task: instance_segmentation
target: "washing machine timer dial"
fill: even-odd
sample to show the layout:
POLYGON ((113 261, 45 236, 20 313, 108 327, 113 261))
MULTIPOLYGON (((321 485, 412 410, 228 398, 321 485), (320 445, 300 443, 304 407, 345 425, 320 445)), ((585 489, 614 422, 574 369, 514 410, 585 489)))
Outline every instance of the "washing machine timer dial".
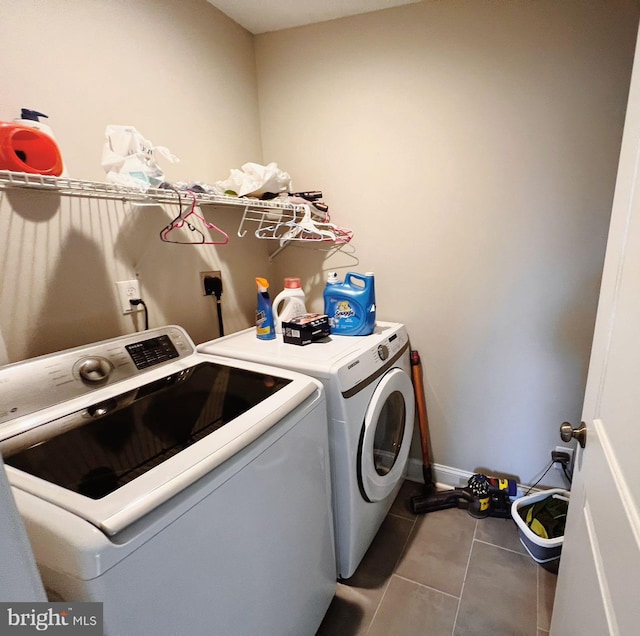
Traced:
POLYGON ((381 360, 384 361, 389 357, 389 351, 388 347, 384 344, 382 344, 378 346, 378 355, 381 360))
POLYGON ((88 383, 93 384, 105 382, 109 377, 113 368, 112 363, 106 358, 99 356, 91 356, 83 359, 78 362, 76 366, 79 375, 82 380, 88 383))

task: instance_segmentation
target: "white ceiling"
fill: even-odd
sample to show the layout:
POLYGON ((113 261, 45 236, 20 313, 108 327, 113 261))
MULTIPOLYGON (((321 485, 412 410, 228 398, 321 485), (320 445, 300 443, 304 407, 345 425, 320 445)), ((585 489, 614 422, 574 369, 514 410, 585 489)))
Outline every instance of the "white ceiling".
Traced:
POLYGON ((315 23, 412 3, 421 0, 278 0, 269 2, 265 0, 207 0, 228 16, 252 33, 256 34, 315 23))

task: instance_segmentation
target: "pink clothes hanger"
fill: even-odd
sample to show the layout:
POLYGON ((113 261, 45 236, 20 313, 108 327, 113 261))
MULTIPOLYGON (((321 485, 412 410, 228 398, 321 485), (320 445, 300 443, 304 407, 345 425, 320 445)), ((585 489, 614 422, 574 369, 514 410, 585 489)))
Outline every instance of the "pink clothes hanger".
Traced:
POLYGON ((191 191, 187 191, 192 198, 190 209, 186 214, 182 215, 182 205, 179 192, 178 195, 180 211, 177 217, 172 220, 160 233, 161 240, 165 242, 179 244, 225 245, 229 243, 229 238, 228 234, 214 224, 209 222, 200 214, 196 210, 197 196, 191 191), (187 241, 185 240, 175 240, 168 237, 173 229, 182 229, 185 224, 191 232, 194 232, 198 240, 187 241), (204 233, 187 220, 192 215, 196 217, 208 230, 215 230, 218 234, 222 236, 222 240, 207 240, 204 233))

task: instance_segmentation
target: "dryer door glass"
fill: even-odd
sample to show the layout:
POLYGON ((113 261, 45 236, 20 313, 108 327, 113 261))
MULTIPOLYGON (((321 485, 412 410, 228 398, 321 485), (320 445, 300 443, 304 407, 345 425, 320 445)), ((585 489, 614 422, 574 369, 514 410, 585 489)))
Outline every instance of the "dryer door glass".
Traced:
POLYGON ((408 456, 412 436, 415 407, 415 400, 411 380, 408 374, 400 368, 393 368, 382 377, 372 396, 366 412, 361 434, 358 463, 358 474, 360 490, 365 500, 372 502, 379 501, 390 495, 402 479, 408 456))
POLYGON ((393 467, 400 451, 405 429, 406 413, 404 397, 399 391, 395 391, 386 398, 379 417, 374 437, 373 456, 375 470, 380 475, 385 476, 393 467))

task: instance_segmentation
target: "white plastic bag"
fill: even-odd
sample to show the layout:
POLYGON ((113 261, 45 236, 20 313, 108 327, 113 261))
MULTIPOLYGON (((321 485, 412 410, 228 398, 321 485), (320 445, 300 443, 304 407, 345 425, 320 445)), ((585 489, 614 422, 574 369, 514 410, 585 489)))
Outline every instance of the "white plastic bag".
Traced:
POLYGON ((102 154, 101 164, 107 174, 107 181, 121 185, 145 190, 150 187, 156 187, 164 181, 164 174, 156 161, 157 156, 161 156, 172 163, 179 162, 178 158, 170 152, 168 148, 161 146, 153 146, 151 142, 145 138, 132 126, 108 125, 105 132, 105 141, 102 154))
POLYGON ((265 193, 279 193, 291 191, 291 179, 289 174, 279 169, 276 163, 270 163, 265 166, 250 162, 244 164, 241 169, 232 169, 229 177, 223 181, 218 181, 215 185, 226 192, 234 193, 238 196, 252 196, 259 197, 265 193))

